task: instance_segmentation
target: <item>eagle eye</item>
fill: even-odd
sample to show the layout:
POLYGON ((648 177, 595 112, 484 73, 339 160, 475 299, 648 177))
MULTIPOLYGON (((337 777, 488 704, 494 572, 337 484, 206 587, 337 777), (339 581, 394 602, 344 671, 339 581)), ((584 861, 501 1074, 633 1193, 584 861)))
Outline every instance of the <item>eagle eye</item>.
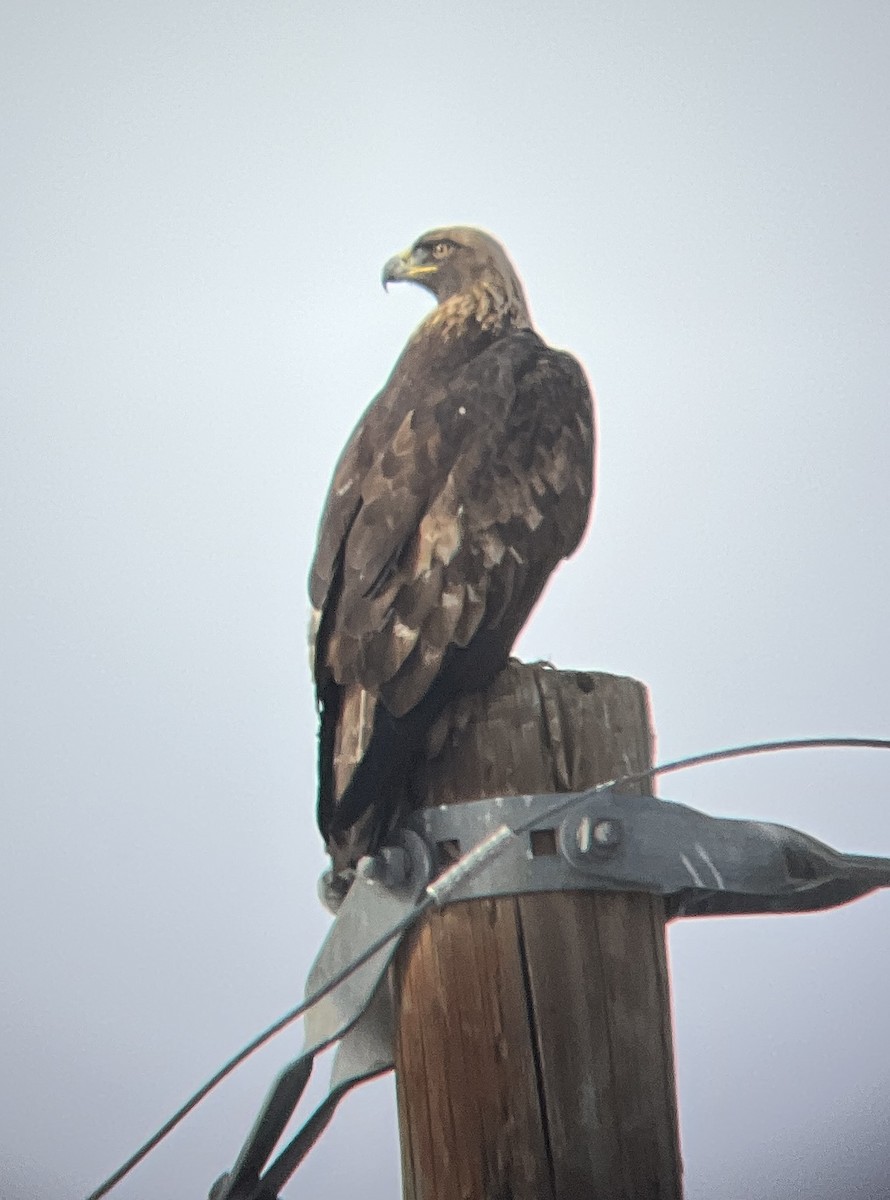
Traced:
POLYGON ((443 240, 435 243, 432 248, 433 257, 440 260, 445 258, 452 252, 453 246, 451 242, 443 240))

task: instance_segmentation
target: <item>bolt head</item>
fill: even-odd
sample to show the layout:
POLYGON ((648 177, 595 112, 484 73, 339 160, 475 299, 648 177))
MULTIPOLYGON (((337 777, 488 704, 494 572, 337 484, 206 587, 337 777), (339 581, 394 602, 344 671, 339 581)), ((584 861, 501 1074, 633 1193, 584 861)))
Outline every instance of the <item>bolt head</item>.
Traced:
POLYGON ((357 876, 365 880, 377 882, 390 887, 400 887, 408 880, 411 870, 410 856, 402 847, 385 846, 372 856, 366 856, 359 860, 356 869, 357 876))
POLYGON ((384 873, 384 864, 379 855, 366 855, 359 859, 356 866, 356 876, 365 880, 380 880, 384 873))
POLYGON ((585 857, 595 857, 614 850, 621 842, 621 831, 619 822, 610 818, 598 818, 585 815, 579 820, 575 830, 575 842, 578 850, 585 857))
POLYGON ((595 844, 601 848, 606 849, 617 845, 620 841, 620 829, 615 821, 605 819, 601 819, 594 824, 592 834, 595 844))
POLYGON ((318 894, 323 904, 332 914, 336 914, 346 896, 352 881, 352 872, 335 873, 329 869, 323 873, 318 882, 318 894))
POLYGON ((410 857, 406 850, 401 847, 393 846, 386 846, 380 851, 379 858, 383 860, 384 868, 384 881, 391 886, 398 887, 406 883, 410 875, 410 857))

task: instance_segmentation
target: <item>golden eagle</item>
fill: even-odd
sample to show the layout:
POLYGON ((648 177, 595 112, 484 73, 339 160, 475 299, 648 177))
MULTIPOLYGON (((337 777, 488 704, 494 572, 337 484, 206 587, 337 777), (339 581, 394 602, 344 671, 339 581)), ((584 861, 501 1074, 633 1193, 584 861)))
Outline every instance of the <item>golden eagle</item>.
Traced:
POLYGON ((382 390, 367 409, 341 455, 326 499, 310 581, 313 662, 320 715, 318 823, 337 873, 348 872, 362 855, 375 850, 409 804, 408 781, 430 728, 452 697, 484 687, 505 666, 512 646, 555 566, 575 550, 587 525, 593 492, 594 429, 591 396, 581 365, 570 354, 548 347, 533 329, 519 277, 502 247, 489 234, 465 226, 431 230, 384 265, 383 282, 411 280, 431 291, 438 304, 412 335, 382 390))

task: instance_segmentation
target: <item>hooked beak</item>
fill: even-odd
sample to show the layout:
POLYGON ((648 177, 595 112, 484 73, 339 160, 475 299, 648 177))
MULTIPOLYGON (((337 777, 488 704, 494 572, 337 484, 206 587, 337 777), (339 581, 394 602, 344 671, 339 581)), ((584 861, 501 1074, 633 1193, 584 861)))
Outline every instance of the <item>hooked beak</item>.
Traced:
POLYGON ((381 280, 385 291, 389 283, 407 280, 415 280, 422 281, 424 277, 436 271, 435 265, 418 261, 413 250, 409 249, 390 258, 383 268, 381 280))

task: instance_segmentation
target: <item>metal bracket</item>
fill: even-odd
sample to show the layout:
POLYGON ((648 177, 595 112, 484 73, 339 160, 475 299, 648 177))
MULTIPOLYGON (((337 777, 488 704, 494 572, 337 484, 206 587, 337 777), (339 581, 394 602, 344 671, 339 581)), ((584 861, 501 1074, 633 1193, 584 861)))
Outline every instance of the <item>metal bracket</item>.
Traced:
POLYGON ((649 796, 592 791, 577 794, 530 795, 482 800, 415 811, 407 824, 422 836, 438 865, 464 855, 502 824, 524 831, 508 840, 499 853, 448 891, 448 901, 538 892, 573 890, 645 891, 666 897, 668 917, 801 912, 836 906, 890 884, 890 859, 840 853, 799 831, 778 824, 714 817, 685 805, 649 796))
MULTIPOLYGON (((401 939, 395 937, 324 996, 306 1012, 304 1052, 278 1075, 232 1170, 215 1181, 208 1200, 274 1200, 329 1122, 340 1100, 354 1085, 393 1068, 393 1014, 387 970, 401 939), (309 1080, 316 1054, 339 1039, 328 1096, 268 1168, 262 1172, 291 1118, 309 1080)), ((378 939, 415 908, 432 874, 429 852, 419 835, 407 830, 401 833, 400 845, 363 862, 309 973, 305 993, 309 997, 323 990, 378 939)))
MULTIPOLYGON (((426 893, 446 902, 531 893, 586 890, 650 892, 665 897, 667 917, 814 911, 840 905, 890 884, 890 859, 840 853, 804 833, 778 824, 720 818, 662 799, 593 789, 584 793, 503 797, 420 810, 412 814, 395 845, 362 862, 308 977, 306 995, 311 996, 338 978, 349 965, 410 913, 426 893), (448 866, 475 850, 467 867, 448 866), (481 852, 485 840, 498 842, 497 852, 481 852), (434 870, 444 872, 431 887, 434 870)), ((215 1182, 208 1200, 274 1200, 328 1123, 339 1101, 353 1086, 393 1067, 393 1011, 387 971, 401 938, 395 936, 307 1011, 305 1052, 279 1075, 231 1172, 215 1182), (315 1055, 338 1039, 329 1094, 263 1175, 263 1168, 284 1131, 308 1082, 315 1055)))

